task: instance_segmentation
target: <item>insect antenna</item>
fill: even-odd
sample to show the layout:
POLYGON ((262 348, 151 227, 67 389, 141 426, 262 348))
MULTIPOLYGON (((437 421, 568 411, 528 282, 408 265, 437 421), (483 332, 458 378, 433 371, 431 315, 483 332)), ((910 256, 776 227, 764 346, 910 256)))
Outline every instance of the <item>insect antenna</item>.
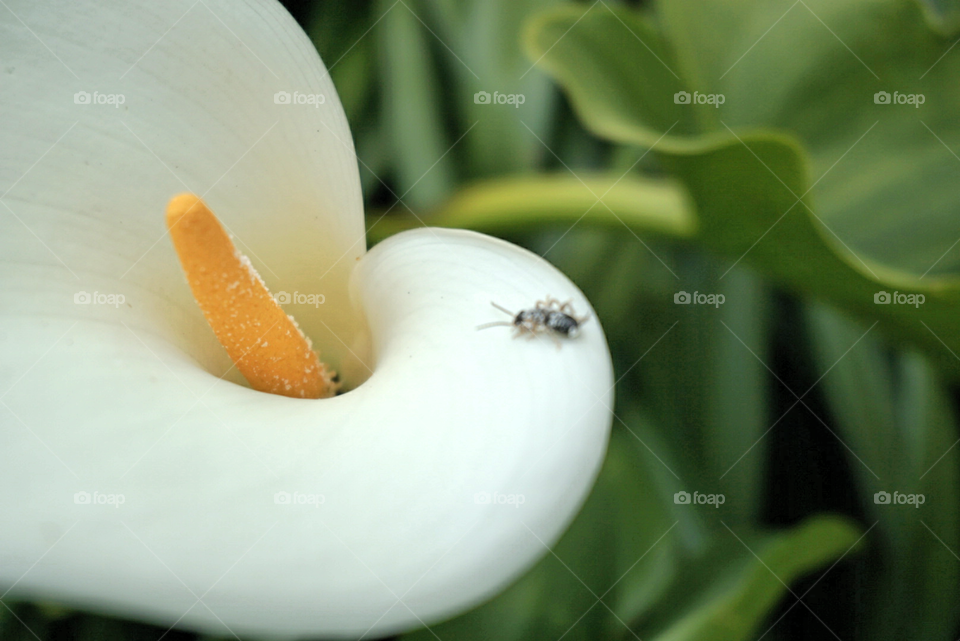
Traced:
POLYGON ((491 305, 497 309, 507 314, 512 317, 516 315, 515 314, 509 310, 508 310, 503 307, 492 301, 491 300, 491 305))
POLYGON ((496 326, 513 326, 513 322, 503 321, 499 321, 497 322, 493 322, 484 324, 477 326, 477 330, 485 329, 496 326))
MULTIPOLYGON (((511 321, 500 321, 483 324, 477 327, 477 330, 480 330, 496 326, 514 326, 514 323, 511 321)), ((491 300, 491 305, 497 309, 507 314, 512 317, 514 316, 514 313, 508 310, 492 301, 491 300)))

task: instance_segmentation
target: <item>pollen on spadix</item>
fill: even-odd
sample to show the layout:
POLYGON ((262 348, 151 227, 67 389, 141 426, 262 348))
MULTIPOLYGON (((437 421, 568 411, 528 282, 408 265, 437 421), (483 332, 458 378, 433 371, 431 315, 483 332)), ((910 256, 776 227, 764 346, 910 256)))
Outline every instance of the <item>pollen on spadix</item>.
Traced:
POLYGON ((295 320, 284 312, 248 259, 238 251, 218 219, 196 195, 183 194, 173 198, 167 206, 166 223, 193 295, 217 338, 253 389, 285 396, 303 398, 320 398, 332 396, 337 388, 333 373, 321 362, 310 341, 299 328, 295 320))

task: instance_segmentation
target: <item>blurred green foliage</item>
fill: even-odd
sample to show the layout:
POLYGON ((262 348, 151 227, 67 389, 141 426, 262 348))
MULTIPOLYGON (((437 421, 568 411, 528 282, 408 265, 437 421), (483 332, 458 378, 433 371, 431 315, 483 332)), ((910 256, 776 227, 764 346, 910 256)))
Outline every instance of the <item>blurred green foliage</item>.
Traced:
MULTIPOLYGON (((562 268, 591 299, 607 334, 618 377, 615 425, 609 454, 595 489, 570 529, 534 568, 498 597, 455 619, 405 636, 412 640, 539 639, 747 640, 819 638, 946 641, 957 637, 960 612, 960 464, 954 381, 960 369, 960 256, 956 210, 960 47, 951 54, 960 21, 960 3, 948 0, 679 0, 565 3, 552 0, 330 0, 286 3, 314 41, 333 76, 351 124, 360 161, 371 242, 420 224, 473 228, 523 244, 562 268), (875 492, 924 493, 921 508, 874 503, 875 492), (675 492, 723 493, 722 507, 676 504, 675 492), (879 291, 925 295, 921 307, 873 303, 879 291), (921 107, 873 102, 879 91, 925 95, 921 107), (723 294, 723 305, 676 305, 678 292, 723 294), (474 93, 524 94, 522 106, 477 104, 474 93), (675 103, 677 92, 724 95, 721 106, 675 103)), ((157 638, 156 628, 24 604, 0 615, 0 639, 30 639, 18 617, 44 638, 113 639, 157 638)))

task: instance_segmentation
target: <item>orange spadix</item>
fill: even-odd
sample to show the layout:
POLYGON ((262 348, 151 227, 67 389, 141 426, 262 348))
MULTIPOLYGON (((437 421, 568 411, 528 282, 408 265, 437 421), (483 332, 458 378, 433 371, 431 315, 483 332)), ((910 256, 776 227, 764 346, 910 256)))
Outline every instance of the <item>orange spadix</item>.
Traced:
POLYGON ((167 226, 194 297, 216 336, 240 371, 254 389, 284 396, 302 398, 320 398, 332 396, 336 390, 332 372, 328 370, 294 320, 286 314, 270 293, 246 257, 239 253, 221 223, 200 198, 191 194, 180 194, 168 203, 166 218, 167 226))

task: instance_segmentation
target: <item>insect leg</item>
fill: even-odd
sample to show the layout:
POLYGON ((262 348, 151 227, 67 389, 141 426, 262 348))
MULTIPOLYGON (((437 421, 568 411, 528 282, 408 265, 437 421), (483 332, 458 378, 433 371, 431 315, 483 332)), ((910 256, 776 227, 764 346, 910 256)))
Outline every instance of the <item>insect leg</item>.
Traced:
POLYGON ((527 334, 527 339, 531 340, 537 337, 538 333, 542 331, 541 327, 534 319, 529 319, 524 322, 524 329, 527 334))
POLYGON ((559 300, 551 296, 547 296, 545 303, 545 307, 549 309, 560 309, 560 304, 559 300))

